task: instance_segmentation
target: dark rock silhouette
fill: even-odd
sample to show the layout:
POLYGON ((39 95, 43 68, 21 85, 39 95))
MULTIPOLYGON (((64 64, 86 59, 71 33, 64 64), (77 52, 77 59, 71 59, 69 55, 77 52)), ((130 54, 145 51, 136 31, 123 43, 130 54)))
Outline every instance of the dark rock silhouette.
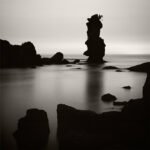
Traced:
POLYGON ((123 72, 123 70, 121 69, 117 69, 116 72, 123 72))
POLYGON ((51 65, 51 58, 50 58, 45 57, 41 59, 43 65, 51 65))
POLYGON ((18 123, 18 128, 16 132, 14 134, 15 140, 16 138, 17 145, 19 150, 42 150, 43 147, 45 147, 48 141, 49 134, 50 132, 48 120, 46 112, 44 110, 32 109, 28 109, 27 112, 26 116, 20 119, 18 123))
POLYGON ((75 68, 73 69, 81 70, 83 68, 77 67, 79 68, 75 68))
POLYGON ((29 42, 26 42, 21 45, 11 45, 8 41, 4 40, 0 40, 0 68, 5 68, 22 67, 34 67, 38 65, 41 65, 41 56, 36 54, 36 51, 34 46, 33 43, 29 42))
POLYGON ((103 69, 118 69, 118 67, 112 66, 107 66, 103 67, 103 69))
POLYGON ((57 134, 59 145, 59 149, 62 150, 81 150, 86 149, 84 150, 99 149, 105 149, 118 148, 118 142, 120 141, 119 136, 116 132, 119 129, 120 123, 118 118, 120 118, 120 113, 116 112, 106 113, 100 115, 95 113, 91 111, 82 110, 78 110, 72 107, 66 105, 60 104, 59 104, 57 108, 57 113, 58 127, 57 134))
POLYGON ((66 67, 73 67, 71 66, 73 65, 70 64, 66 65, 66 67))
POLYGON ((117 100, 116 96, 113 95, 108 93, 109 94, 106 94, 101 97, 102 101, 108 102, 115 101, 117 100))
POLYGON ((57 134, 59 145, 60 150, 76 150, 76 149, 80 150, 84 149, 89 150, 93 149, 110 150, 146 150, 150 148, 149 142, 150 136, 150 118, 149 113, 150 101, 149 103, 150 97, 149 93, 150 89, 150 75, 148 74, 145 84, 143 88, 143 98, 139 99, 131 100, 125 103, 123 108, 121 112, 106 112, 101 114, 97 114, 91 111, 82 110, 78 110, 72 107, 63 104, 59 104, 57 108, 57 113, 58 127, 57 134))
POLYGON ((63 64, 69 64, 70 62, 66 59, 62 59, 64 60, 60 63, 63 64))
POLYGON ((88 29, 87 34, 88 38, 86 42, 85 41, 86 46, 87 44, 88 50, 84 52, 84 55, 89 56, 88 61, 87 59, 88 63, 100 63, 104 62, 103 59, 103 58, 105 54, 105 46, 106 46, 103 39, 100 36, 99 38, 100 34, 100 31, 103 25, 102 24, 101 20, 102 16, 97 14, 94 15, 90 18, 86 19, 88 20, 88 23, 86 24, 88 29))
POLYGON ((143 89, 143 98, 145 99, 149 99, 150 97, 149 89, 150 87, 150 71, 147 75, 147 76, 143 89))
POLYGON ((130 90, 131 88, 131 86, 126 86, 122 87, 122 88, 130 90))
MULTIPOLYGON (((140 99, 137 99, 131 100, 126 104, 122 110, 122 116, 124 119, 124 126, 123 124, 124 130, 122 130, 122 135, 123 133, 122 140, 126 142, 125 143, 123 143, 124 147, 132 150, 132 149, 136 149, 140 150, 141 149, 146 150, 149 146, 150 131, 149 124, 150 126, 149 119, 150 121, 149 112, 147 108, 146 110, 146 103, 144 102, 144 98, 140 99)), ((150 91, 150 86, 149 89, 150 91)))
POLYGON ((64 59, 63 53, 59 52, 58 52, 50 58, 42 58, 41 55, 37 54, 35 47, 32 42, 26 42, 21 45, 11 45, 8 41, 0 39, 0 68, 23 68, 30 67, 34 68, 34 67, 43 65, 60 64, 68 64, 70 63, 68 60, 64 59))
POLYGON ((76 64, 80 62, 80 60, 79 59, 75 59, 73 62, 73 64, 76 64))
POLYGON ((128 70, 133 71, 142 72, 146 72, 146 73, 150 72, 150 62, 146 62, 146 63, 141 64, 134 66, 133 66, 129 68, 127 68, 128 70))
POLYGON ((48 65, 55 64, 69 64, 70 62, 68 60, 64 59, 64 57, 63 53, 59 52, 58 52, 55 54, 50 58, 42 58, 42 64, 48 65))
POLYGON ((61 64, 64 58, 63 54, 61 52, 57 52, 54 56, 51 57, 51 62, 57 64, 61 64))

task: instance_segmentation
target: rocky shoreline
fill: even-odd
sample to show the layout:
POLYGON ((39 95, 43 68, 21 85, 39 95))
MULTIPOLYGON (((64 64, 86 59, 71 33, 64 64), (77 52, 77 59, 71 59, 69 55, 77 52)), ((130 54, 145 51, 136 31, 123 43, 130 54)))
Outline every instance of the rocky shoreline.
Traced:
POLYGON ((38 66, 56 64, 60 64, 58 65, 65 64, 74 64, 79 63, 80 60, 76 60, 76 59, 71 62, 65 59, 63 54, 64 53, 58 52, 51 57, 52 58, 44 57, 44 59, 41 55, 37 54, 36 49, 33 43, 31 42, 26 42, 21 45, 13 45, 8 42, 9 41, 4 40, 0 40, 0 68, 34 68, 38 66))

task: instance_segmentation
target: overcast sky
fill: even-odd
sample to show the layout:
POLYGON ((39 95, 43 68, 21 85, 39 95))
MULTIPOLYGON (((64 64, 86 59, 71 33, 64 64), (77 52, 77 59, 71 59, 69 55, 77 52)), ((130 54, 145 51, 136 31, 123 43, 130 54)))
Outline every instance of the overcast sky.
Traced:
POLYGON ((140 53, 138 54, 146 53, 150 53, 150 0, 0 0, 0 38, 8 40, 13 44, 20 44, 25 41, 32 41, 36 47, 38 53, 53 53, 58 51, 62 51, 64 53, 76 53, 81 54, 87 49, 85 44, 84 44, 87 38, 86 32, 87 30, 86 24, 87 18, 94 14, 99 13, 103 15, 103 27, 101 33, 102 38, 104 38, 106 45, 106 53, 131 53, 140 53))

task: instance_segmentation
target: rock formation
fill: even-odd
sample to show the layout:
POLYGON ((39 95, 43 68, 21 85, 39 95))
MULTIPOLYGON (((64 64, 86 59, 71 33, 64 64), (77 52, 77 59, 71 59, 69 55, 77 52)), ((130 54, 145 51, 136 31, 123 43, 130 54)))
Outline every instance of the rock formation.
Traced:
POLYGON ((36 55, 36 50, 34 44, 30 42, 26 42, 21 45, 13 45, 8 42, 9 41, 4 40, 0 40, 0 68, 13 68, 20 67, 18 68, 29 67, 34 67, 38 65, 41 65, 41 56, 37 54, 36 55))
POLYGON ((0 68, 22 68, 33 67, 31 68, 38 66, 44 65, 59 64, 68 64, 70 63, 68 60, 64 59, 64 57, 63 53, 59 52, 58 52, 55 54, 50 58, 42 58, 41 55, 37 54, 35 47, 32 42, 26 42, 21 45, 13 45, 8 42, 8 41, 0 39, 0 68))
POLYGON ((112 150, 112 148, 114 148, 113 150, 117 150, 121 149, 120 144, 119 146, 120 138, 119 133, 116 131, 120 131, 121 115, 119 112, 114 112, 99 114, 97 114, 91 111, 85 110, 79 110, 69 106, 63 104, 59 104, 57 108, 57 113, 58 127, 57 134, 59 145, 59 150, 84 150, 90 150, 94 149, 107 150, 112 150))
POLYGON ((14 134, 15 140, 16 138, 17 145, 19 150, 42 150, 46 145, 47 144, 50 131, 49 126, 47 115, 47 114, 44 110, 32 109, 28 109, 27 112, 26 116, 20 119, 18 123, 18 128, 16 132, 14 134))
POLYGON ((134 66, 127 68, 128 70, 133 71, 140 72, 144 72, 149 73, 150 71, 150 62, 145 62, 147 63, 144 63, 134 66))
POLYGON ((117 100, 116 96, 115 96, 111 94, 108 93, 106 94, 101 97, 102 101, 109 102, 116 101, 117 100))
POLYGON ((101 63, 103 62, 103 58, 105 54, 105 45, 104 41, 100 36, 100 31, 103 25, 102 24, 101 20, 102 16, 97 14, 96 14, 94 15, 90 18, 86 19, 88 20, 87 24, 86 24, 88 29, 87 34, 88 38, 86 42, 85 41, 86 46, 87 44, 88 50, 84 52, 84 55, 89 56, 88 61, 87 59, 88 63, 101 63))
POLYGON ((59 52, 58 52, 55 54, 50 58, 42 58, 42 64, 45 65, 57 64, 58 65, 65 64, 69 64, 70 62, 68 60, 64 59, 64 57, 63 53, 59 52))

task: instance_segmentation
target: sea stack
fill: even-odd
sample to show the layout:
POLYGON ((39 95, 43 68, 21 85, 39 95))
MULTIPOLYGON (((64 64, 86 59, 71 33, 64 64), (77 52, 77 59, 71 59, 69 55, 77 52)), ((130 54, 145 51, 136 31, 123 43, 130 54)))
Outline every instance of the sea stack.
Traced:
POLYGON ((105 54, 105 46, 106 46, 103 39, 100 36, 100 31, 103 26, 101 21, 102 15, 94 14, 96 15, 91 16, 91 18, 86 19, 89 21, 86 24, 88 29, 87 34, 88 38, 86 42, 84 43, 86 44, 88 49, 84 53, 84 55, 89 56, 88 60, 86 61, 89 63, 100 63, 104 62, 103 59, 103 58, 105 54))

